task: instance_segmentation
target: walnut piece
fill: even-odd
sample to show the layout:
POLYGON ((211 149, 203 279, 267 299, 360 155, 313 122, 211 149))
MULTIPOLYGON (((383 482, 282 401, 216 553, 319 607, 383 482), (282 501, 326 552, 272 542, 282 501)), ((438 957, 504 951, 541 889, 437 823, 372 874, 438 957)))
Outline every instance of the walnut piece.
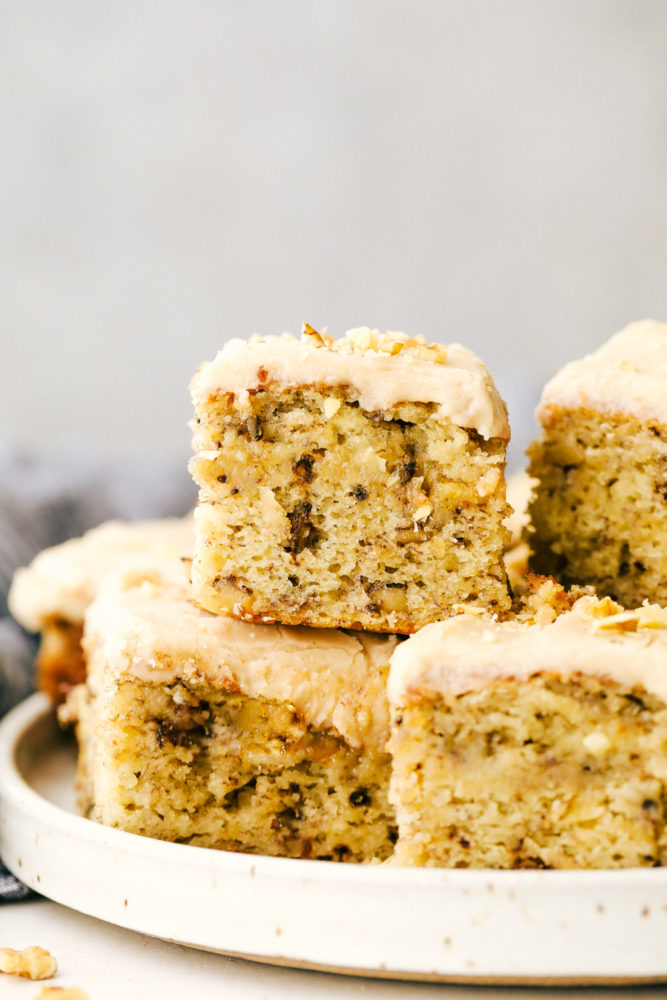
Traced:
POLYGON ((306 323, 302 324, 302 337, 307 339, 318 347, 331 347, 334 343, 333 339, 327 336, 326 334, 316 331, 313 327, 306 323))
POLYGON ((593 626, 596 631, 634 632, 640 629, 663 629, 667 627, 667 615, 664 609, 657 605, 645 604, 633 610, 624 610, 607 597, 590 609, 589 614, 594 619, 593 626))
POLYGON ((339 350, 365 353, 369 351, 394 356, 402 352, 407 353, 420 360, 440 364, 447 364, 447 352, 445 346, 438 344, 429 344, 423 336, 409 337, 403 333, 392 331, 382 332, 364 327, 351 330, 335 345, 339 350))
POLYGON ((34 1000, 88 1000, 88 995, 77 987, 44 987, 34 1000))
POLYGON ((0 972, 35 980, 51 978, 57 972, 57 963, 54 957, 46 950, 37 946, 32 946, 21 951, 17 951, 11 948, 0 948, 0 972))
POLYGON ((605 618, 612 617, 623 611, 622 606, 618 604, 608 597, 605 597, 592 606, 587 612, 590 617, 597 618, 605 618))

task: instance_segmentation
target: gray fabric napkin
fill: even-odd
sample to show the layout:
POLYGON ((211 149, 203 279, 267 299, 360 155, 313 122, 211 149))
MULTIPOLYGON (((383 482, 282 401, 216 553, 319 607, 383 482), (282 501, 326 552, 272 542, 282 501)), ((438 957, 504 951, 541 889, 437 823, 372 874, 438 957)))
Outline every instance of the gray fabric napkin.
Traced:
POLYGON ((4 903, 21 901, 32 897, 36 897, 37 894, 24 885, 10 873, 0 861, 0 904, 4 903))
MULTIPOLYGON (((195 490, 182 461, 154 457, 110 460, 96 455, 66 454, 39 457, 0 446, 0 717, 30 693, 34 684, 33 664, 36 647, 36 639, 26 634, 8 615, 7 595, 13 573, 18 566, 26 565, 42 549, 78 535, 110 518, 139 519, 185 514, 194 504, 195 490)), ((27 898, 29 891, 8 872, 0 861, 0 903, 27 898)))

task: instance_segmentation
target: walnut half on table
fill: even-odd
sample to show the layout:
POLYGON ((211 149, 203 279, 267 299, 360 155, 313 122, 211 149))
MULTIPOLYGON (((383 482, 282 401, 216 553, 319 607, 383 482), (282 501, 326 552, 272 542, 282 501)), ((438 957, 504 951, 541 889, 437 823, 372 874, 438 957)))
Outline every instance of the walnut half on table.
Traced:
POLYGON ((88 1000, 88 996, 79 987, 44 987, 34 1000, 88 1000))
POLYGON ((57 963, 54 957, 46 950, 37 946, 33 946, 20 951, 10 948, 0 948, 0 972, 15 975, 33 980, 40 980, 53 977, 57 970, 57 963))

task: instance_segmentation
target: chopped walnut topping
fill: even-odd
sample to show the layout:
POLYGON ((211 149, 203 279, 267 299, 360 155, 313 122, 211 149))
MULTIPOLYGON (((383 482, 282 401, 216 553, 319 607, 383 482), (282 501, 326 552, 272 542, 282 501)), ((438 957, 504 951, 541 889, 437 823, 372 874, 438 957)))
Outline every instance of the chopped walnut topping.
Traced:
POLYGON ((394 356, 404 352, 420 360, 440 364, 447 364, 447 352, 444 346, 437 344, 428 344, 423 336, 409 337, 403 333, 392 331, 382 332, 364 327, 348 331, 342 339, 336 342, 332 342, 336 349, 345 352, 372 352, 394 356))
POLYGON ((640 629, 663 629, 667 627, 667 617, 661 607, 656 605, 645 605, 637 609, 638 625, 640 629))
POLYGON ((595 618, 604 618, 614 616, 623 610, 622 606, 618 604, 608 597, 605 597, 596 604, 593 605, 588 611, 589 616, 595 618))
POLYGON ((317 331, 307 323, 304 323, 302 327, 302 336, 309 339, 318 347, 331 347, 334 343, 333 339, 317 331))
MULTIPOLYGON (((327 348, 344 353, 365 353, 370 351, 391 356, 403 353, 410 355, 414 359, 439 364, 447 364, 447 348, 439 344, 429 344, 422 335, 410 337, 403 333, 394 331, 382 332, 365 327, 350 330, 341 338, 336 340, 316 330, 308 324, 303 324, 302 333, 302 341, 319 348, 327 348)), ((262 337, 252 337, 250 342, 262 342, 262 337)), ((293 339, 287 333, 284 339, 293 339)))
POLYGON ((594 629, 597 631, 608 631, 631 632, 637 631, 638 625, 638 618, 636 613, 631 611, 626 611, 603 618, 594 619, 594 629))
MULTIPOLYGON (((442 345, 433 344, 429 345, 415 347, 415 353, 420 360, 431 362, 438 364, 446 364, 447 359, 446 350, 442 345)), ((409 340, 404 346, 408 348, 413 346, 409 340)))
POLYGON ((609 598, 605 598, 586 611, 593 620, 593 626, 596 631, 634 632, 641 629, 667 629, 667 613, 660 606, 645 604, 638 608, 630 610, 625 610, 609 598))
POLYGON ((346 335, 344 339, 348 344, 351 349, 355 349, 361 351, 367 351, 371 350, 376 351, 380 350, 380 336, 379 332, 368 328, 360 328, 349 331, 346 335))
POLYGON ((0 948, 0 972, 15 975, 33 980, 45 979, 54 976, 57 970, 57 963, 54 957, 46 950, 37 946, 32 946, 21 951, 17 951, 11 948, 0 948))

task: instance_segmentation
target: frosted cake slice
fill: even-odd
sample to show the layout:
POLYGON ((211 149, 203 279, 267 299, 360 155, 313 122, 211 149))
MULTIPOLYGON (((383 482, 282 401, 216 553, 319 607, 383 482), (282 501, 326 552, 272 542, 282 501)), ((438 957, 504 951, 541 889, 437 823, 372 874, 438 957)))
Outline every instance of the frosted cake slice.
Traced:
POLYGON ((193 475, 199 486, 193 583, 198 603, 210 611, 246 620, 406 633, 446 616, 454 603, 469 603, 500 611, 510 604, 502 556, 508 533, 502 522, 509 511, 505 500, 504 459, 509 432, 505 408, 485 367, 461 345, 427 345, 423 339, 359 329, 336 341, 307 328, 300 340, 285 336, 232 341, 194 378, 192 390, 195 409, 193 475))
POLYGON ((207 847, 292 857, 358 861, 387 858, 396 835, 393 811, 388 803, 389 762, 386 687, 389 660, 396 638, 249 624, 207 613, 193 604, 188 585, 160 575, 135 572, 107 578, 87 614, 84 640, 89 680, 71 694, 64 715, 76 722, 80 746, 79 783, 83 813, 99 822, 141 835, 207 847))
POLYGON ((399 832, 395 858, 398 864, 475 868, 608 868, 665 865, 667 854, 667 611, 653 605, 626 612, 608 598, 583 597, 548 625, 493 621, 467 614, 429 626, 400 646, 393 656, 389 684, 393 764, 390 797, 396 809, 399 832))
POLYGON ((189 563, 192 557, 193 541, 192 517, 139 522, 108 522, 76 538, 45 550, 38 554, 29 566, 17 570, 8 597, 9 609, 17 621, 29 631, 42 633, 37 661, 38 686, 56 701, 61 701, 71 687, 84 680, 86 668, 81 642, 85 612, 97 593, 101 582, 108 573, 137 564, 166 568, 183 575, 181 558, 189 563))
POLYGON ((600 592, 633 607, 646 599, 667 605, 667 324, 645 321, 630 325, 593 354, 565 366, 545 388, 537 414, 544 431, 530 449, 530 474, 539 480, 529 512, 535 532, 528 537, 534 553, 531 563, 536 572, 552 574, 563 583, 593 584, 600 592))

